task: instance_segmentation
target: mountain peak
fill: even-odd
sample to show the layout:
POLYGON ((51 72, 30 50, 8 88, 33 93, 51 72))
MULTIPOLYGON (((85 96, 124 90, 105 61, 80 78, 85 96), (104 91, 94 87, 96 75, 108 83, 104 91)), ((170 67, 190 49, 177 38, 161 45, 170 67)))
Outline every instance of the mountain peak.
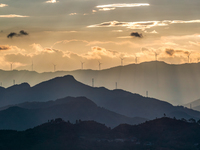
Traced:
POLYGON ((66 80, 75 81, 77 80, 71 75, 68 75, 64 76, 65 81, 66 80))
POLYGON ((30 85, 27 83, 20 83, 22 84, 17 84, 7 88, 8 89, 13 89, 11 90, 16 89, 23 89, 30 88, 30 85))

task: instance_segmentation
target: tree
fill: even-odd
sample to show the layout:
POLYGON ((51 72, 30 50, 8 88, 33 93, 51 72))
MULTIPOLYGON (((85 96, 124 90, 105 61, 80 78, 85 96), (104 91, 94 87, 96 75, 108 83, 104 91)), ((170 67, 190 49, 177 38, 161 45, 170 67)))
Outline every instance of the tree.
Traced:
POLYGON ((196 123, 196 120, 192 118, 191 117, 188 121, 191 123, 196 123))
POLYGON ((200 118, 197 122, 200 126, 200 118))
POLYGON ((187 122, 187 120, 183 118, 182 117, 181 121, 187 122))

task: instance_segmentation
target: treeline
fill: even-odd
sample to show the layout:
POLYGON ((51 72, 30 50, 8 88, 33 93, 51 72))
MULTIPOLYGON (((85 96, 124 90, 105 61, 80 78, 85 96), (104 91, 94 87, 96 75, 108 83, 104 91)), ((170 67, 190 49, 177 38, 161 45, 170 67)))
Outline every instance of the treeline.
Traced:
POLYGON ((186 121, 182 119, 178 120, 174 118, 163 117, 143 123, 138 125, 134 125, 122 124, 112 129, 94 121, 84 121, 78 120, 74 123, 67 121, 66 122, 60 118, 48 121, 48 122, 34 128, 23 131, 1 130, 0 133, 0 149, 3 150, 28 150, 41 150, 45 149, 52 150, 64 150, 68 149, 73 150, 102 150, 106 149, 113 150, 125 150, 130 149, 141 150, 145 149, 156 150, 192 150, 192 149, 196 150, 200 148, 200 127, 198 121, 190 120, 186 121))

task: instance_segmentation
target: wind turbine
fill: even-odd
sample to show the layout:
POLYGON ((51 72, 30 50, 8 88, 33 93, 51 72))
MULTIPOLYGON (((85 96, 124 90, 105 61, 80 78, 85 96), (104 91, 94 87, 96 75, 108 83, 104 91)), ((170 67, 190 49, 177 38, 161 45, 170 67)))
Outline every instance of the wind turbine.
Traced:
POLYGON ((82 62, 81 60, 81 68, 83 71, 83 66, 85 62, 82 62))
POLYGON ((135 54, 135 62, 137 65, 138 58, 135 54))
POLYGON ((191 51, 188 55, 188 63, 190 63, 190 59, 191 51))
POLYGON ((155 61, 157 61, 158 53, 157 52, 153 52, 155 53, 155 61))
POLYGON ((10 64, 11 69, 12 71, 12 65, 13 63, 10 64))
POLYGON ((123 66, 123 61, 125 58, 120 57, 121 61, 121 66, 123 66))
POLYGON ((99 70, 101 70, 101 64, 103 64, 99 61, 98 60, 99 64, 99 70))
POLYGON ((146 91, 146 97, 148 97, 148 91, 146 91))
POLYGON ((92 78, 92 87, 94 87, 94 78, 92 78))
POLYGON ((54 69, 54 73, 56 70, 56 66, 57 65, 53 64, 54 69))

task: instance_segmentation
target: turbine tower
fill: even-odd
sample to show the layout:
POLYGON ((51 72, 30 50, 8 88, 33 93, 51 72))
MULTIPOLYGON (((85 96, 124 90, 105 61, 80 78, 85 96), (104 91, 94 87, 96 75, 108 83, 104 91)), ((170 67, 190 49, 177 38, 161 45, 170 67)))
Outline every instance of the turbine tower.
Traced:
POLYGON ((155 52, 155 61, 157 61, 158 53, 155 52))
POLYGON ((10 66, 11 68, 10 68, 12 72, 12 65, 14 63, 11 63, 10 66))
POLYGON ((94 87, 94 78, 92 78, 92 87, 94 87))
POLYGON ((120 56, 121 62, 121 66, 123 66, 123 60, 126 58, 121 58, 120 56))
POLYGON ((118 89, 118 83, 116 81, 116 89, 118 89))
POLYGON ((190 63, 190 59, 191 51, 188 55, 188 63, 190 63))
POLYGON ((99 70, 101 70, 101 64, 103 64, 99 61, 98 60, 99 66, 99 70))
POLYGON ((135 56, 135 62, 137 65, 138 58, 139 57, 135 56))
POLYGON ((83 66, 85 62, 82 62, 81 60, 81 68, 83 71, 83 66))
POLYGON ((148 97, 148 91, 146 91, 146 97, 148 97))
POLYGON ((54 73, 56 70, 56 66, 57 65, 53 64, 54 69, 54 73))

